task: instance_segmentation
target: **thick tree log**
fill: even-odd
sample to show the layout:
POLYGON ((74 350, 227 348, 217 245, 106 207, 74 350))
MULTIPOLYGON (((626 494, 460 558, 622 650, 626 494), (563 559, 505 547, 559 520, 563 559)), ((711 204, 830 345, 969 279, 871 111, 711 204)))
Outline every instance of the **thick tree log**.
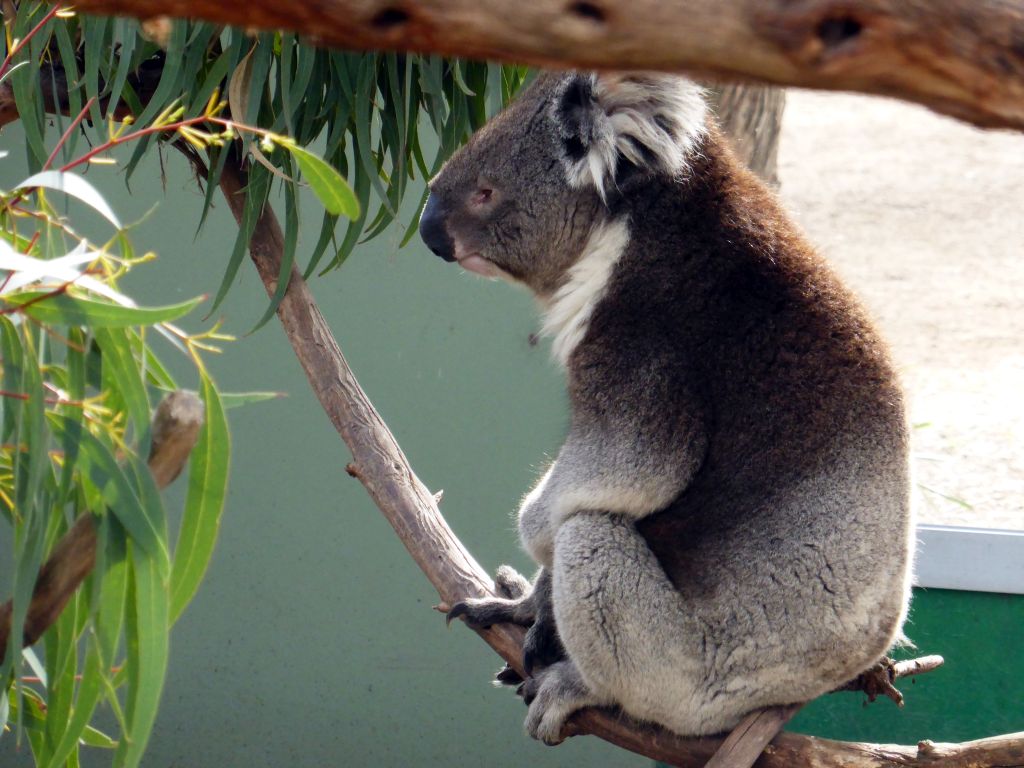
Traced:
POLYGON ((535 0, 509 7, 507 0, 302 0, 79 0, 73 5, 81 12, 128 15, 148 19, 162 15, 197 18, 254 28, 294 30, 323 45, 359 49, 407 50, 561 67, 682 71, 707 79, 744 80, 822 89, 857 91, 903 98, 982 126, 1024 128, 1024 5, 1014 0, 746 0, 535 0))
POLYGON ((779 185, 777 166, 778 149, 785 103, 785 90, 781 88, 759 86, 743 83, 730 83, 725 85, 711 87, 708 91, 708 101, 739 159, 769 185, 777 189, 779 185))
MULTIPOLYGON (((468 596, 494 595, 493 581, 468 552, 440 514, 435 497, 416 476, 395 439, 356 380, 302 276, 293 267, 289 279, 289 287, 276 313, 320 404, 352 453, 353 461, 345 467, 349 474, 359 479, 443 601, 448 604, 468 596)), ((993 766, 1024 766, 1024 733, 956 745, 891 746, 829 741, 783 732, 767 747, 756 764, 761 768, 884 768, 907 767, 957 768, 993 766)), ((698 768, 705 765, 723 744, 723 738, 684 739, 660 728, 636 723, 615 711, 593 708, 580 711, 570 719, 562 735, 591 734, 629 750, 680 768, 698 768)), ((267 206, 259 217, 250 244, 250 253, 269 296, 275 293, 283 255, 283 235, 273 211, 267 206)), ((477 632, 520 675, 524 631, 519 627, 500 625, 477 632)), ((235 218, 240 221, 244 207, 245 173, 228 161, 219 183, 235 218)))
MULTIPOLYGON (((69 600, 94 567, 97 542, 96 522, 90 512, 79 517, 57 544, 40 571, 23 627, 23 648, 33 645, 57 619, 69 600)), ((158 488, 165 488, 180 474, 198 437, 204 414, 203 404, 194 392, 178 391, 166 396, 157 407, 153 416, 151 449, 148 464, 158 488)), ((5 656, 11 625, 13 606, 10 600, 0 606, 0 663, 5 656)))

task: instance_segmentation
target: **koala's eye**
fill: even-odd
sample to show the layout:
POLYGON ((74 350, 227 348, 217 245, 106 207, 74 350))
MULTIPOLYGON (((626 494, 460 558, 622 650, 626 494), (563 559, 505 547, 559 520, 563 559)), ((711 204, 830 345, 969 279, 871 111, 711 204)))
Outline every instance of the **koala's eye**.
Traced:
POLYGON ((469 197, 469 205, 474 208, 484 208, 497 202, 498 196, 495 190, 495 186, 482 176, 476 180, 476 187, 473 192, 469 197))
POLYGON ((485 186, 481 186, 474 190, 471 196, 470 201, 471 205, 476 206, 485 206, 490 204, 494 195, 494 191, 492 188, 485 186))

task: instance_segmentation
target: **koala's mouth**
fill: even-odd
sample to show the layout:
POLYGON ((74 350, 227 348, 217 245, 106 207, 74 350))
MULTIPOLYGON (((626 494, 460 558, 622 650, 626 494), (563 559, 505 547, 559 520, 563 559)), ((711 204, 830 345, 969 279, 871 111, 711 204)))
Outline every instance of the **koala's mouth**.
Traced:
POLYGON ((492 262, 478 254, 472 253, 457 259, 457 263, 464 269, 487 278, 507 278, 508 276, 504 271, 492 262))

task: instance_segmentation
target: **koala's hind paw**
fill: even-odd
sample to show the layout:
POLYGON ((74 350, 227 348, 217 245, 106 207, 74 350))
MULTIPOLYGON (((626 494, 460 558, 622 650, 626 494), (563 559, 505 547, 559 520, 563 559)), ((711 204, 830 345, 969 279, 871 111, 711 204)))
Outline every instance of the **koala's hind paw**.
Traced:
POLYGON ((594 696, 580 676, 578 671, 571 661, 563 660, 538 672, 536 676, 525 681, 518 690, 529 706, 525 727, 529 735, 549 745, 559 744, 563 739, 561 734, 566 721, 576 710, 604 703, 594 696))
MULTIPOLYGON (((524 640, 523 651, 523 668, 527 676, 532 676, 535 670, 549 666, 565 658, 566 654, 556 630, 553 618, 550 613, 539 610, 536 619, 529 629, 524 640)), ((506 664, 495 676, 495 682, 501 685, 518 685, 523 682, 523 678, 506 664)))
POLYGON ((547 667, 564 658, 566 655, 556 629, 553 613, 548 606, 538 606, 535 622, 530 627, 524 640, 523 655, 524 671, 531 676, 536 668, 547 667))

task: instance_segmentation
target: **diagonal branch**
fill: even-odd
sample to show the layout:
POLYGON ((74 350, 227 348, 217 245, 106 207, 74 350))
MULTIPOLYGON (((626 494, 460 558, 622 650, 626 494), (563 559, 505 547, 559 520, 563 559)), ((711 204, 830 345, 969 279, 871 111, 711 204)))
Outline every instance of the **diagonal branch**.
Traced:
POLYGON ((711 79, 738 80, 895 96, 986 127, 1024 127, 1024 6, 1011 0, 733 0, 538 0, 517 4, 511 14, 507 0, 303 0, 289 3, 271 0, 78 0, 74 7, 83 12, 128 15, 148 20, 161 15, 190 17, 251 28, 292 30, 309 36, 312 42, 327 46, 369 50, 402 50, 527 63, 558 68, 649 69, 686 72, 711 79))
MULTIPOLYGON (((345 469, 359 479, 445 604, 468 596, 493 594, 493 582, 454 534, 438 510, 435 498, 416 476, 394 438, 356 380, 300 273, 292 268, 287 293, 276 311, 286 334, 323 409, 351 451, 354 460, 345 469)), ((935 745, 925 741, 915 747, 837 742, 783 732, 767 747, 756 764, 761 768, 896 768, 954 768, 994 766, 1024 766, 1024 733, 956 745, 935 745)), ((680 768, 697 768, 705 764, 724 743, 720 738, 685 739, 657 727, 638 724, 611 710, 593 708, 580 711, 569 720, 564 736, 591 734, 629 750, 680 768)), ((282 262, 283 236, 275 215, 268 205, 258 219, 250 243, 250 254, 269 295, 275 292, 282 262)), ((498 625, 477 633, 521 675, 523 629, 507 625, 498 625)), ((235 162, 228 162, 219 182, 235 218, 240 222, 244 208, 246 175, 235 162)), ((923 662, 921 671, 936 662, 923 662)))
MULTIPOLYGON (((40 571, 23 627, 22 647, 32 646, 56 620, 67 603, 95 565, 97 534, 95 519, 90 512, 79 517, 58 543, 40 571)), ((198 437, 203 421, 203 404, 194 393, 182 390, 170 394, 161 401, 154 413, 152 428, 152 444, 148 465, 158 488, 165 488, 179 475, 198 437)), ((8 601, 0 607, 0 663, 5 655, 10 632, 13 608, 13 601, 8 601)))

